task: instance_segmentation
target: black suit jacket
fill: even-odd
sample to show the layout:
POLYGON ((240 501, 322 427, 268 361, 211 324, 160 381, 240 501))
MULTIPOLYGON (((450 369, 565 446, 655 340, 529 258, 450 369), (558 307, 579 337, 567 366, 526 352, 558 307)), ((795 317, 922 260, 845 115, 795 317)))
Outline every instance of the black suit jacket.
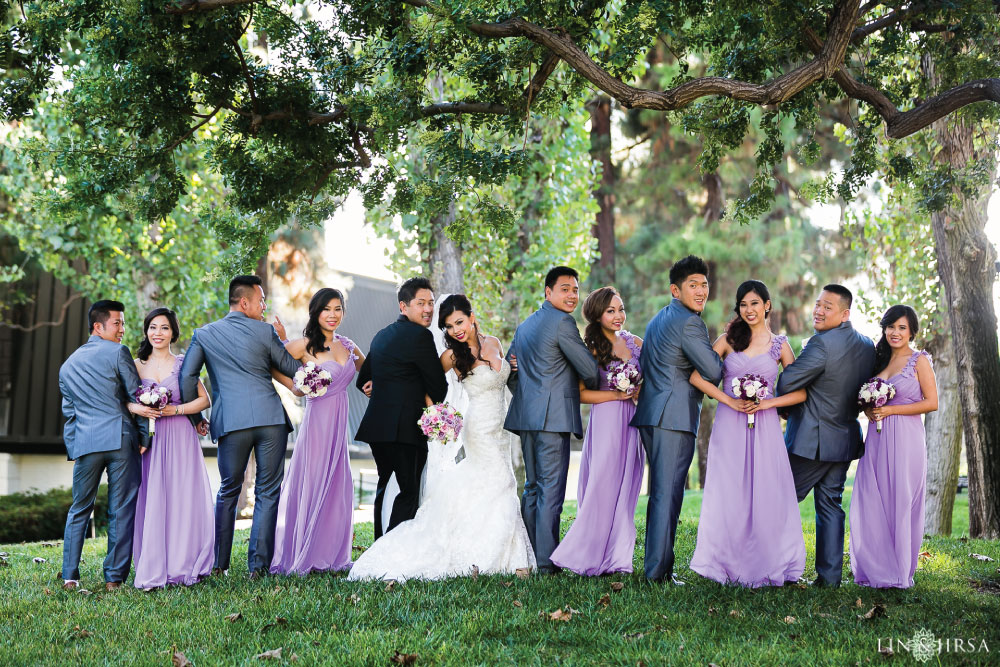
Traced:
POLYGON ((447 393, 447 382, 435 346, 433 336, 427 328, 410 321, 402 314, 396 321, 379 331, 373 339, 367 356, 357 377, 356 385, 360 390, 369 379, 373 382, 372 395, 356 435, 357 439, 370 444, 394 442, 426 446, 427 439, 421 431, 417 423, 425 406, 424 396, 428 394, 434 403, 443 401, 447 393))

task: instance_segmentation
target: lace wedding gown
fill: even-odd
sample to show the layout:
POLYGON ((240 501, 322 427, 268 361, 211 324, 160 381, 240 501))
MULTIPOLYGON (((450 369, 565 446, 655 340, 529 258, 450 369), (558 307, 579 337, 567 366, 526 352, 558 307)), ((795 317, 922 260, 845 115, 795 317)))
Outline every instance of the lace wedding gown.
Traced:
POLYGON ((468 404, 463 411, 464 421, 461 444, 466 456, 456 464, 451 447, 431 440, 429 448, 444 448, 428 456, 428 465, 438 462, 428 473, 424 496, 415 517, 386 533, 358 558, 347 577, 351 580, 378 579, 403 581, 407 579, 438 579, 471 574, 475 565, 481 574, 512 573, 519 568, 534 568, 535 560, 521 516, 511 459, 510 440, 502 427, 506 409, 504 397, 505 382, 511 371, 505 360, 499 373, 487 365, 477 366, 462 383, 468 397, 468 404))

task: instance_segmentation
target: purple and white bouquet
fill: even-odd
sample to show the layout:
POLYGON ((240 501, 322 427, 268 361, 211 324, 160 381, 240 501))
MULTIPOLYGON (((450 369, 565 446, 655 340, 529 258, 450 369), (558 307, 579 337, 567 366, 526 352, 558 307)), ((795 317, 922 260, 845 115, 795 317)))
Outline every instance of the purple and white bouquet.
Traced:
POLYGON ((456 439, 463 428, 463 419, 462 414, 447 403, 438 403, 425 408, 418 422, 422 432, 430 439, 446 444, 456 439))
POLYGON ((624 392, 630 395, 636 391, 641 383, 642 379, 641 373, 638 367, 634 364, 618 360, 610 363, 606 374, 608 382, 612 389, 624 392))
MULTIPOLYGON (((737 378, 733 378, 731 387, 736 398, 744 400, 751 400, 758 404, 769 395, 769 383, 764 377, 758 374, 748 373, 737 378)), ((753 429, 755 425, 755 413, 750 413, 747 422, 748 429, 753 429)))
MULTIPOLYGON (((142 385, 136 390, 135 395, 136 400, 142 404, 157 410, 162 410, 170 401, 172 394, 170 389, 152 381, 151 383, 142 385)), ((149 424, 149 433, 151 437, 155 432, 155 418, 148 418, 149 424)))
MULTIPOLYGON (((863 384, 860 389, 858 397, 858 406, 865 410, 883 407, 891 399, 895 396, 896 390, 893 384, 879 377, 874 377, 863 384)), ((877 432, 881 433, 881 417, 876 420, 876 426, 877 432)))
POLYGON ((294 386, 306 396, 312 398, 317 398, 323 396, 332 382, 332 375, 326 370, 321 368, 314 362, 308 360, 295 374, 293 378, 294 386))

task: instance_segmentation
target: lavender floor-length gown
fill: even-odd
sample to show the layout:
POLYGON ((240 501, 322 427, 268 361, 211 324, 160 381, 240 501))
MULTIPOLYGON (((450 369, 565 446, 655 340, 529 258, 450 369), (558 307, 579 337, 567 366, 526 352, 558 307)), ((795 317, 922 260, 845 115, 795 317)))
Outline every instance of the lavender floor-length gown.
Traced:
MULTIPOLYGON (((748 429, 748 416, 720 403, 717 409, 710 441, 707 474, 695 551, 690 566, 693 571, 721 583, 732 583, 747 587, 780 586, 789 581, 796 581, 804 571, 805 549, 796 493, 777 409, 760 410, 755 415, 755 428, 748 429)), ((760 374, 767 380, 773 395, 784 336, 775 336, 769 351, 750 357, 742 352, 730 353, 724 361, 723 390, 732 397, 732 380, 748 373, 760 374)))
MULTIPOLYGON (((141 589, 159 588, 169 584, 192 585, 210 573, 214 558, 214 504, 208 475, 197 432, 186 415, 157 418, 151 448, 142 456, 142 474, 136 509, 133 555, 135 566, 134 586, 141 589)), ((171 390, 170 404, 181 404, 178 377, 184 355, 178 355, 171 373, 160 384, 171 390)), ((145 387, 151 384, 151 380, 143 380, 145 387)))
POLYGON ((295 444, 289 468, 282 485, 279 503, 274 555, 270 569, 272 573, 305 575, 311 572, 345 570, 350 568, 353 531, 353 485, 349 461, 347 432, 349 399, 347 392, 355 377, 355 344, 339 334, 335 337, 350 353, 343 365, 331 360, 318 365, 332 374, 332 381, 325 394, 317 398, 307 398, 307 405, 295 444))
MULTIPOLYGON (((856 584, 879 588, 906 588, 912 586, 923 536, 926 462, 925 435, 920 415, 892 415, 882 419, 882 429, 880 434, 874 422, 869 424, 864 453, 857 466, 850 509, 850 558, 856 584)), ((920 355, 930 356, 923 351, 914 353, 900 373, 888 379, 895 387, 896 393, 887 405, 902 405, 917 402, 923 399, 916 373, 916 362, 920 355)))
MULTIPOLYGON (((644 470, 643 451, 638 429, 628 426, 636 407, 631 400, 600 403, 592 406, 583 448, 579 476, 577 518, 551 557, 553 563, 581 575, 592 576, 617 572, 632 573, 636 532, 634 517, 644 470)), ((619 334, 624 340, 631 354, 630 363, 638 367, 640 350, 632 334, 624 331, 619 334)), ((607 368, 601 368, 600 389, 608 391, 607 368)))

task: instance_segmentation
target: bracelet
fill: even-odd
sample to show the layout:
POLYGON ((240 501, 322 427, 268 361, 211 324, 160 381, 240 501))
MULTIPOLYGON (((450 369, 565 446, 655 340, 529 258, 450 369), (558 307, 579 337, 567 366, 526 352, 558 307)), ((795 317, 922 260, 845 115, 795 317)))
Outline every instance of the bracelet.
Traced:
POLYGON ((179 415, 183 414, 183 410, 181 405, 179 405, 174 409, 176 410, 175 415, 179 415))

